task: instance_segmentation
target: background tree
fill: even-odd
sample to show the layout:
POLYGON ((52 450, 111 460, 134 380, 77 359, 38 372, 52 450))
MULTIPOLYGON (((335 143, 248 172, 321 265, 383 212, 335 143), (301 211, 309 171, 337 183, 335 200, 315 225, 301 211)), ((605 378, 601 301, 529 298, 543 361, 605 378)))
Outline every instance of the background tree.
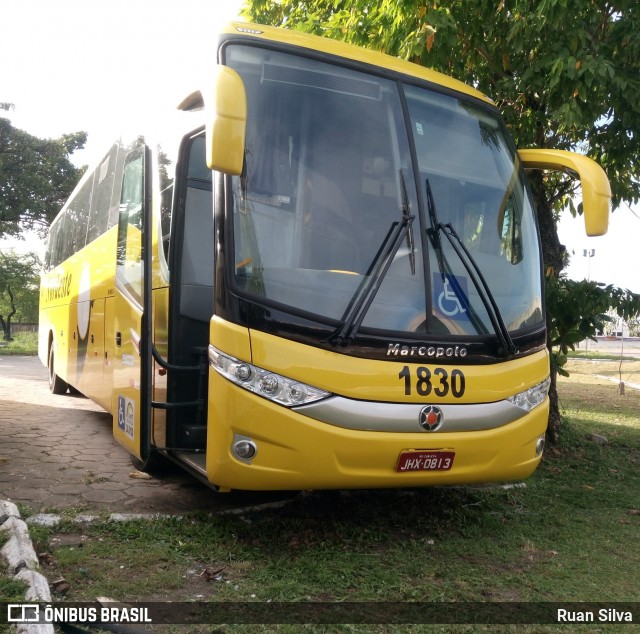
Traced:
POLYGON ((629 331, 629 336, 636 337, 640 337, 640 316, 636 316, 627 320, 627 324, 629 331))
POLYGON ((11 251, 0 252, 0 326, 5 341, 11 341, 11 321, 33 323, 38 322, 39 281, 39 277, 42 264, 35 253, 17 254, 11 251))
POLYGON ((568 350, 574 350, 577 344, 588 338, 594 340, 596 333, 606 331, 609 325, 624 322, 634 324, 640 314, 640 295, 618 287, 585 280, 579 281, 570 280, 561 275, 547 279, 546 292, 547 303, 553 307, 554 312, 549 334, 553 351, 552 356, 552 368, 561 375, 569 376, 563 367, 567 360, 568 350))
MULTIPOLYGON (((84 170, 75 167, 68 158, 71 153, 84 147, 88 135, 84 132, 78 132, 55 139, 41 139, 14 127, 8 118, 0 117, 0 237, 19 236, 24 230, 34 230, 43 235, 77 183, 84 170)), ((0 103, 0 110, 8 111, 12 108, 12 104, 0 103)))
MULTIPOLYGON (((580 150, 602 164, 611 182, 614 208, 623 202, 634 203, 640 199, 640 143, 640 4, 635 0, 475 0, 455 0, 445 3, 416 0, 345 0, 339 3, 334 0, 280 0, 277 4, 264 0, 248 0, 244 10, 246 17, 262 23, 284 26, 355 43, 437 69, 479 88, 495 100, 520 148, 531 147, 580 150)), ((531 171, 530 180, 535 199, 547 277, 551 285, 563 285, 558 276, 566 263, 566 252, 557 235, 558 214, 566 207, 574 214, 581 212, 571 202, 577 183, 564 175, 531 171)), ((552 368, 550 431, 556 437, 561 423, 556 387, 557 363, 552 368)), ((567 296, 552 292, 548 298, 549 348, 557 328, 554 319, 558 298, 567 296)), ((565 285, 566 293, 577 290, 565 285)))

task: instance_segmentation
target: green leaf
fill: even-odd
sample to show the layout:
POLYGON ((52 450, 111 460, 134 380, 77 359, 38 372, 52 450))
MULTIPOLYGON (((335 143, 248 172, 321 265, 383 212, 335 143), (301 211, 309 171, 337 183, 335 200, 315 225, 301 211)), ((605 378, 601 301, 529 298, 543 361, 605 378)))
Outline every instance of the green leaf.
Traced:
POLYGON ((58 139, 41 139, 13 126, 9 120, 0 117, 0 219, 0 236, 20 235, 25 230, 33 229, 43 235, 79 180, 84 170, 76 168, 71 162, 69 155, 84 146, 87 136, 84 132, 65 135, 58 139))

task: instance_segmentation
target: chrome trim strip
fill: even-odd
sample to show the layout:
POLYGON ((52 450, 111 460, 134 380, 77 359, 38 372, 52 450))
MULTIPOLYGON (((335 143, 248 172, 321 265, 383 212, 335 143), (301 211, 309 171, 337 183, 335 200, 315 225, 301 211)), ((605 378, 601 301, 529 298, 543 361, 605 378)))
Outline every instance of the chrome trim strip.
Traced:
POLYGON ((528 413, 506 400, 490 403, 470 404, 437 404, 443 413, 444 421, 443 426, 433 432, 427 432, 419 425, 419 414, 423 407, 432 403, 422 403, 408 404, 365 401, 334 396, 315 403, 293 408, 294 411, 319 421, 343 428, 363 431, 439 433, 486 430, 500 427, 516 421, 528 413))

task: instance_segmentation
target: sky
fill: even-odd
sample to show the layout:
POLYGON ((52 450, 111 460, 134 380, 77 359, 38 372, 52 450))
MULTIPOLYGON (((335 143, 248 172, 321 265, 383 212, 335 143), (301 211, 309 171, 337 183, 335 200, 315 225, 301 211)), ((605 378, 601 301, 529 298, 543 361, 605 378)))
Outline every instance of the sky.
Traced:
MULTIPOLYGON (((216 24, 235 18, 243 0, 97 0, 3 0, 0 24, 0 102, 15 103, 15 110, 9 115, 14 125, 36 136, 47 138, 82 130, 89 133, 86 149, 73 155, 78 165, 96 162, 111 142, 122 133, 135 133, 137 123, 151 117, 149 103, 158 110, 175 108, 180 99, 194 89, 196 75, 213 62, 215 54, 210 42, 216 24)), ((605 237, 587 238, 581 218, 573 220, 567 212, 558 228, 561 241, 574 256, 566 274, 575 279, 589 279, 609 283, 640 292, 640 205, 633 208, 624 205, 611 215, 609 232, 605 237), (584 250, 595 251, 594 257, 583 257, 584 250)))
POLYGON ((86 149, 74 162, 89 163, 99 159, 108 145, 122 132, 136 129, 136 123, 148 117, 150 104, 158 110, 176 107, 184 96, 194 90, 197 73, 214 62, 216 53, 211 43, 216 25, 235 18, 242 0, 97 0, 3 0, 0 16, 0 102, 11 102, 16 106, 11 118, 14 125, 40 137, 56 137, 69 132, 84 130, 90 133, 86 149))
POLYGON ((605 236, 595 237, 587 237, 584 228, 584 220, 581 216, 574 219, 567 211, 561 218, 558 230, 560 242, 566 246, 570 256, 570 266, 564 271, 569 278, 577 280, 587 279, 614 285, 640 293, 640 246, 638 242, 640 235, 640 204, 633 207, 624 204, 610 214, 609 229, 605 236))

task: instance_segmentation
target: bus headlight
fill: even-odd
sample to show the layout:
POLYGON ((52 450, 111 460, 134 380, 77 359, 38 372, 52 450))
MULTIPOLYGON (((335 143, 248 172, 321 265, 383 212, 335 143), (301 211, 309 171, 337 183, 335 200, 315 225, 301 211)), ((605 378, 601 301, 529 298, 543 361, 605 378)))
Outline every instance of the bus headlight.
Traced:
POLYGON ((258 391, 269 397, 277 396, 281 390, 281 381, 279 376, 270 372, 261 377, 258 383, 258 391))
POLYGON ((242 382, 248 381, 251 377, 252 373, 251 366, 245 363, 241 363, 236 365, 235 370, 235 375, 238 380, 242 382))
POLYGON ((518 407, 526 411, 530 411, 542 403, 546 397, 549 389, 550 381, 549 376, 539 384, 535 386, 506 399, 518 407))
POLYGON ((209 345, 209 359, 210 367, 235 384, 275 402, 288 407, 292 407, 311 403, 329 397, 330 393, 320 389, 288 378, 226 355, 216 348, 209 345))

